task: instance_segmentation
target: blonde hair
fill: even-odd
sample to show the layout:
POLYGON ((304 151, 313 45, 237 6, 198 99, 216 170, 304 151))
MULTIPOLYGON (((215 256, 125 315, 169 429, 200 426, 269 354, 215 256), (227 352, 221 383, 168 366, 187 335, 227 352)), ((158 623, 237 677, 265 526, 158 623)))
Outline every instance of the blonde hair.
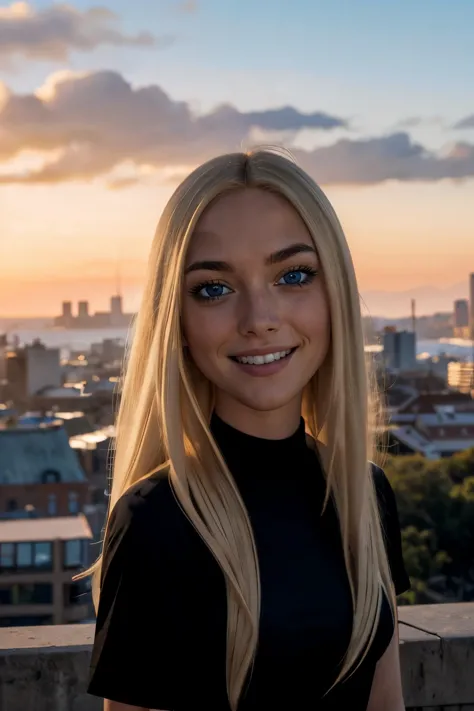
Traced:
MULTIPOLYGON (((367 652, 377 628, 382 597, 382 586, 386 590, 394 613, 395 602, 369 461, 375 457, 376 407, 370 393, 357 284, 350 252, 340 223, 328 199, 311 178, 280 150, 261 149, 215 157, 192 172, 174 192, 160 219, 151 250, 143 300, 135 324, 135 335, 128 355, 116 428, 116 444, 109 514, 121 495, 134 483, 160 470, 169 478, 179 504, 216 559, 225 576, 228 602, 227 639, 227 690, 231 708, 235 710, 257 649, 260 608, 260 582, 256 547, 248 513, 209 429, 213 403, 212 387, 183 352, 180 306, 185 254, 199 217, 215 198, 229 191, 251 187, 273 191, 287 199, 304 220, 318 253, 327 286, 331 323, 331 344, 325 362, 307 386, 303 396, 303 414, 308 432, 320 443, 327 484, 326 502, 332 494, 338 515, 346 567, 351 588, 354 612, 352 636, 336 684, 355 670, 367 652)), ((92 573, 95 606, 99 598, 101 558, 84 575, 92 573)))

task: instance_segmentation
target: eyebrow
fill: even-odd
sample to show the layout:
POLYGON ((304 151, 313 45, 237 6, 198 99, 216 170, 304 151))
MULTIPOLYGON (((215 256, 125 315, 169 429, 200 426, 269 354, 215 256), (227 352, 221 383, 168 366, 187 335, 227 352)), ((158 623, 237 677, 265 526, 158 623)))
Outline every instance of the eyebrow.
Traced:
MULTIPOLYGON (((299 254, 306 253, 317 254, 315 248, 305 243, 295 243, 273 253, 266 258, 265 265, 272 265, 281 263, 299 254)), ((230 272, 234 271, 231 265, 225 261, 211 260, 204 260, 194 262, 185 269, 185 274, 195 271, 201 270, 230 272)))

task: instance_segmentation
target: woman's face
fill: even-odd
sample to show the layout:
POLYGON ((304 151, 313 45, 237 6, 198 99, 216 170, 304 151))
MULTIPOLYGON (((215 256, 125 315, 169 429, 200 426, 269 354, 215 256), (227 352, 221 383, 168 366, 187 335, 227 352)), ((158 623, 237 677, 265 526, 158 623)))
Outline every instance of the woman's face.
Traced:
POLYGON ((245 411, 267 412, 289 408, 300 413, 302 392, 325 358, 330 340, 329 309, 318 257, 306 226, 293 207, 282 197, 260 189, 242 189, 219 198, 202 215, 193 234, 186 258, 182 315, 185 340, 196 366, 216 388, 216 411, 222 416, 236 408, 245 411))

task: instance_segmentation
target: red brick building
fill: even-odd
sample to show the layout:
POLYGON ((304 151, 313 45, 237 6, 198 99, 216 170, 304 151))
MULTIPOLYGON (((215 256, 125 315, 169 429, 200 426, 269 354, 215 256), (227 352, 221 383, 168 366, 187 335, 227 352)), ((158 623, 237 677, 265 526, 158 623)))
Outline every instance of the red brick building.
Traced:
POLYGON ((70 446, 67 432, 61 423, 54 423, 46 426, 16 427, 0 429, 0 518, 14 518, 24 515, 45 517, 50 516, 67 516, 79 514, 89 502, 89 484, 75 452, 70 446))

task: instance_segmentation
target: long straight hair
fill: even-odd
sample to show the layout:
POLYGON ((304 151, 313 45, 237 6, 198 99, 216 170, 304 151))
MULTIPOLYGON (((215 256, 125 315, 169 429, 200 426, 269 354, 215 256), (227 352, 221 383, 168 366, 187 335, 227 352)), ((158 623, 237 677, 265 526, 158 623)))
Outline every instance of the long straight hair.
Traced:
MULTIPOLYGON (((235 711, 256 652, 260 613, 260 579, 255 541, 247 510, 209 428, 213 404, 213 388, 192 363, 184 348, 180 314, 185 255, 194 229, 204 210, 220 195, 249 187, 269 190, 285 198, 304 220, 319 256, 327 288, 331 326, 331 343, 325 361, 306 387, 303 397, 303 413, 307 430, 320 446, 327 485, 326 503, 331 495, 337 512, 354 613, 352 635, 335 684, 350 675, 362 661, 374 637, 380 613, 383 588, 387 592, 394 615, 395 601, 369 461, 375 458, 377 401, 372 397, 366 361, 358 290, 351 256, 341 225, 326 195, 291 158, 279 150, 261 149, 245 153, 236 153, 219 156, 198 167, 179 185, 164 210, 152 245, 143 300, 137 316, 132 344, 126 358, 120 406, 116 424, 116 445, 108 516, 121 495, 135 482, 159 471, 168 476, 180 507, 213 554, 225 577, 227 596, 227 691, 231 708, 235 711)), ((101 556, 83 576, 93 573, 93 592, 96 608, 100 597, 101 556)))

